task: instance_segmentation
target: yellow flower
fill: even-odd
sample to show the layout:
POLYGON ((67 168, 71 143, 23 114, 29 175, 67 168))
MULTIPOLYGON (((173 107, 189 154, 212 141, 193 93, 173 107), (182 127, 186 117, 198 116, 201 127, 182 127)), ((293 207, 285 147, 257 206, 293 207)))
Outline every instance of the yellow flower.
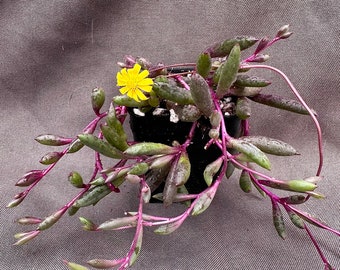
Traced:
POLYGON ((144 95, 143 91, 146 92, 150 92, 152 89, 153 81, 151 78, 147 78, 149 74, 148 70, 144 70, 140 73, 141 67, 137 62, 133 67, 134 68, 128 69, 124 68, 119 72, 117 74, 117 86, 122 87, 119 89, 122 94, 125 94, 138 102, 142 100, 147 100, 148 98, 144 95))

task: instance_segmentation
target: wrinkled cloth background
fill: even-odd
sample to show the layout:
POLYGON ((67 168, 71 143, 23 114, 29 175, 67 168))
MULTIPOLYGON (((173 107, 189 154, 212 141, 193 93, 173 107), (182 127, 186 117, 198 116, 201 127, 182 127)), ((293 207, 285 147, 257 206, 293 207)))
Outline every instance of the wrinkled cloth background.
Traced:
MULTIPOLYGON (((299 208, 316 214, 334 228, 340 230, 340 160, 340 108, 338 99, 340 87, 339 70, 340 43, 339 20, 340 4, 338 0, 311 1, 304 0, 272 1, 202 1, 64 1, 11 1, 1 0, 0 5, 0 50, 1 169, 0 270, 39 270, 66 269, 62 259, 82 263, 94 258, 118 258, 127 253, 134 230, 95 233, 83 231, 77 217, 85 216, 99 223, 137 209, 137 188, 126 185, 120 194, 112 194, 96 205, 80 211, 73 217, 65 216, 55 226, 44 232, 27 245, 21 247, 13 246, 15 233, 31 229, 15 224, 15 220, 23 216, 48 216, 66 203, 78 192, 67 183, 67 175, 73 170, 80 171, 85 179, 91 175, 94 155, 87 148, 66 158, 33 190, 22 204, 13 210, 4 208, 21 189, 13 185, 27 170, 43 168, 37 160, 52 149, 34 142, 34 138, 40 134, 51 133, 67 136, 76 136, 94 117, 90 102, 90 91, 98 85, 106 90, 108 107, 110 98, 117 92, 115 74, 119 70, 116 64, 126 54, 145 57, 154 62, 174 63, 195 61, 199 52, 212 43, 239 35, 252 35, 260 38, 265 35, 274 36, 281 25, 289 24, 294 34, 287 40, 281 41, 267 51, 272 57, 268 63, 285 72, 310 106, 317 110, 323 131, 325 159, 323 173, 324 179, 317 190, 326 195, 326 200, 312 200, 299 208)), ((141 254, 133 269, 277 269, 316 270, 323 269, 322 262, 305 231, 293 227, 285 214, 288 238, 284 241, 278 237, 272 223, 270 199, 261 197, 256 191, 245 195, 238 187, 238 174, 223 182, 210 208, 202 215, 190 218, 175 232, 168 236, 154 235, 152 229, 146 227, 141 254)), ((318 163, 316 131, 310 118, 254 105, 251 132, 286 140, 297 148, 302 155, 291 159, 274 158, 271 174, 282 179, 311 176, 316 172, 318 163)), ((330 233, 310 226, 323 251, 336 269, 340 269, 340 238, 330 233)), ((294 97, 283 80, 268 70, 255 72, 273 81, 264 91, 294 97)), ((182 206, 177 205, 165 210, 158 203, 146 207, 146 212, 172 216, 180 213, 182 206)), ((250 49, 243 56, 252 54, 250 49)))

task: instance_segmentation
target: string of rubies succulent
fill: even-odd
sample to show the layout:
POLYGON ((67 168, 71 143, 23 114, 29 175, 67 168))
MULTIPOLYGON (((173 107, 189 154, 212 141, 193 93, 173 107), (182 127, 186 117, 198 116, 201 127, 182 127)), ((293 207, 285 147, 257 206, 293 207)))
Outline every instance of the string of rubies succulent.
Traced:
MULTIPOLYGON (((176 230, 190 215, 199 215, 209 207, 221 182, 225 178, 229 179, 236 169, 240 171, 239 182, 241 189, 247 193, 251 191, 253 186, 263 195, 267 195, 272 204, 273 222, 280 237, 285 238, 286 232, 281 209, 286 211, 293 224, 307 232, 322 259, 325 269, 334 269, 324 255, 309 229, 308 224, 312 224, 340 236, 340 232, 330 227, 308 213, 298 209, 296 205, 304 203, 312 197, 323 199, 323 195, 315 191, 319 180, 323 162, 321 130, 314 111, 308 107, 286 75, 276 68, 263 64, 270 57, 262 52, 278 41, 290 37, 288 25, 284 25, 272 40, 266 37, 259 40, 252 37, 238 37, 214 44, 202 52, 195 63, 186 63, 170 65, 159 64, 154 65, 145 59, 127 56, 124 63, 118 63, 123 68, 117 75, 117 85, 122 95, 115 96, 108 111, 100 112, 106 98, 102 88, 93 89, 91 96, 92 106, 96 116, 76 138, 70 138, 48 134, 38 136, 35 140, 42 144, 52 146, 66 146, 63 150, 49 152, 41 158, 40 163, 48 166, 44 169, 31 170, 16 182, 16 186, 28 188, 17 194, 7 207, 14 207, 20 204, 30 192, 54 167, 60 159, 78 151, 85 145, 96 151, 92 177, 85 184, 79 172, 71 172, 68 178, 70 183, 80 190, 78 194, 58 210, 46 218, 24 217, 17 220, 21 224, 38 226, 33 230, 16 234, 17 241, 14 245, 23 245, 54 225, 67 212, 72 216, 81 208, 96 204, 107 195, 119 192, 119 188, 122 183, 139 184, 139 206, 136 212, 130 211, 124 216, 108 220, 98 225, 84 217, 79 217, 84 229, 90 231, 114 230, 135 228, 135 235, 130 248, 124 257, 112 260, 102 259, 94 259, 87 262, 90 266, 101 269, 115 267, 125 269, 134 264, 141 251, 144 227, 156 227, 155 234, 169 234, 176 230), (282 141, 260 135, 250 135, 251 102, 258 103, 301 114, 309 115, 314 121, 318 137, 319 163, 316 174, 308 178, 287 180, 278 179, 256 170, 256 165, 270 171, 271 164, 267 155, 290 156, 299 154, 294 147, 282 141), (152 141, 138 142, 129 140, 123 127, 129 108, 135 108, 141 115, 159 108, 170 111, 174 118, 173 122, 181 121, 191 123, 191 127, 183 143, 174 142, 170 145, 152 141), (185 186, 190 174, 196 168, 192 166, 187 150, 191 144, 201 118, 209 121, 209 140, 203 147, 208 149, 214 145, 220 150, 217 158, 206 166, 201 178, 206 184, 206 188, 198 194, 190 194, 185 186), (262 93, 263 88, 271 84, 267 80, 247 74, 248 70, 261 68, 273 71, 282 77, 298 100, 292 100, 269 94, 262 93), (155 216, 144 212, 143 207, 152 197, 158 199, 167 206, 175 202, 185 203, 186 209, 181 215, 174 217, 155 216), (241 135, 232 137, 227 131, 227 123, 224 117, 234 113, 241 121, 241 135), (153 194, 150 187, 155 179, 165 187, 161 193, 153 194), (254 53, 242 61, 240 52, 258 43, 254 53), (103 167, 102 155, 112 159, 111 167, 103 167), (281 197, 275 194, 272 190, 278 189, 290 192, 287 196, 281 197)), ((69 269, 79 270, 87 268, 78 264, 65 261, 69 269)))

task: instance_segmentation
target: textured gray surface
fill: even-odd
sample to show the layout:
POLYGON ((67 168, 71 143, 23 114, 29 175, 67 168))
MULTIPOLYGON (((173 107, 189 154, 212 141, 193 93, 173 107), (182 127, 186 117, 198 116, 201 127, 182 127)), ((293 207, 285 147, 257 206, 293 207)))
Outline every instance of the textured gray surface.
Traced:
MULTIPOLYGON (((4 1, 0 2, 0 54, 1 166, 0 269, 9 270, 35 269, 40 270, 65 269, 61 261, 65 259, 79 263, 96 257, 107 258, 118 257, 126 253, 134 231, 98 233, 83 232, 77 218, 64 217, 58 224, 23 247, 12 246, 14 233, 27 229, 15 224, 14 220, 24 215, 47 216, 68 201, 77 191, 65 187, 67 175, 72 170, 84 171, 84 175, 91 173, 92 157, 86 149, 62 162, 28 197, 16 210, 3 208, 20 189, 13 186, 25 171, 39 167, 38 159, 49 149, 35 143, 33 138, 42 133, 54 133, 75 136, 92 118, 89 94, 93 87, 102 86, 111 97, 115 90, 115 74, 118 70, 116 64, 125 54, 140 55, 155 61, 168 63, 194 61, 197 53, 213 42, 237 35, 274 35, 281 25, 289 23, 294 34, 291 38, 279 43, 268 51, 273 57, 269 63, 285 71, 308 103, 318 111, 324 132, 325 164, 322 175, 326 178, 320 184, 319 191, 327 195, 327 200, 310 202, 302 208, 317 214, 333 227, 340 229, 339 179, 340 127, 339 91, 340 87, 339 70, 340 41, 339 22, 340 5, 338 0, 314 1, 240 1, 37 1, 4 1)), ((235 177, 223 183, 210 209, 200 216, 188 219, 179 230, 169 236, 158 236, 146 229, 141 256, 133 269, 313 269, 322 269, 322 263, 304 231, 296 229, 287 222, 288 238, 284 241, 278 237, 272 225, 270 203, 256 194, 246 195, 240 192, 235 177)), ((261 116, 252 126, 253 131, 283 139, 293 144, 303 155, 290 161, 275 158, 272 174, 280 178, 305 177, 315 173, 317 165, 316 136, 312 123, 308 118, 280 112, 273 109, 257 109, 253 114, 261 116)), ((123 193, 108 197, 94 208, 85 209, 79 214, 100 221, 122 215, 124 211, 137 209, 132 189, 130 198, 123 198, 123 193)), ((336 269, 340 269, 340 238, 321 230, 312 228, 325 253, 336 269)), ((264 73, 276 83, 267 90, 291 97, 287 87, 271 73, 264 73)), ((172 207, 166 210, 171 216, 178 212, 180 207, 172 207)), ((149 205, 149 209, 161 213, 160 205, 149 205)))

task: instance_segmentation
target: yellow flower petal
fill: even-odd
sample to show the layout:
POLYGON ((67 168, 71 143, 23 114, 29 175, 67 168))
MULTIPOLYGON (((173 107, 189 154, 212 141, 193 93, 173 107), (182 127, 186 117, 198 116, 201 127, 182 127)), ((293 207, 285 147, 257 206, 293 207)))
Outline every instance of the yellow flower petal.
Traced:
POLYGON ((119 89, 119 91, 123 94, 125 94, 130 91, 130 88, 129 88, 125 86, 119 89))
POLYGON ((149 74, 148 70, 143 70, 142 72, 138 74, 137 79, 138 82, 143 81, 149 74))
POLYGON ((144 95, 142 91, 138 90, 136 90, 136 93, 139 99, 142 100, 147 100, 148 98, 144 95))
POLYGON ((130 97, 139 102, 142 100, 148 99, 143 92, 149 92, 152 90, 153 80, 147 77, 150 73, 146 70, 141 71, 141 67, 139 64, 135 64, 132 68, 128 69, 124 68, 119 72, 118 72, 116 76, 117 80, 117 86, 122 87, 119 89, 122 94, 125 94, 130 97))
POLYGON ((146 92, 150 92, 152 90, 152 86, 147 85, 145 86, 140 86, 139 84, 139 89, 145 91, 146 92))

